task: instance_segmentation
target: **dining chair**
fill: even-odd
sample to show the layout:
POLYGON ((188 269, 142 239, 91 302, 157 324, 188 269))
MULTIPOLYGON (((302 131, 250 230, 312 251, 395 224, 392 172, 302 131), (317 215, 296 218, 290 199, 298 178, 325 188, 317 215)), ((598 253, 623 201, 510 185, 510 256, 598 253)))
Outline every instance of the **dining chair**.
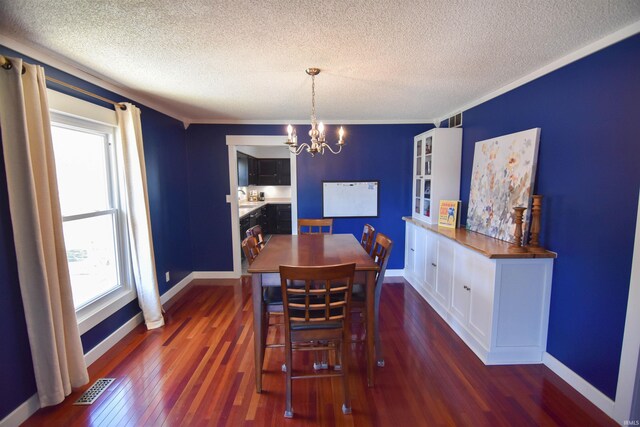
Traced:
POLYGON ((351 406, 348 379, 349 364, 348 359, 349 352, 350 326, 349 322, 351 297, 355 270, 355 263, 317 267, 279 266, 285 321, 286 406, 284 416, 288 418, 293 418, 292 397, 292 380, 325 377, 342 377, 343 393, 343 403, 342 410, 344 414, 351 414, 351 406), (294 371, 292 364, 292 354, 293 350, 314 351, 323 351, 334 350, 340 367, 326 373, 315 372, 311 374, 294 371))
POLYGON ((263 248, 266 243, 263 231, 260 225, 256 225, 246 230, 246 235, 247 237, 252 236, 256 238, 257 242, 257 244, 260 250, 263 248))
MULTIPOLYGON (((379 232, 376 237, 373 249, 370 255, 379 267, 376 277, 374 300, 374 329, 376 360, 378 366, 384 366, 384 361, 379 330, 379 315, 380 299, 387 265, 391 251, 393 247, 393 241, 387 236, 379 232)), ((353 289, 352 304, 354 311, 360 312, 366 324, 366 287, 362 284, 355 284, 353 289)), ((369 334, 369 331, 364 332, 369 334)))
POLYGON ((332 217, 327 219, 298 219, 298 234, 332 234, 333 221, 332 217))
POLYGON ((261 249, 256 238, 252 235, 248 235, 241 243, 241 247, 246 258, 250 266, 258 255, 261 249))
MULTIPOLYGON (((280 326, 284 323, 278 322, 270 323, 270 318, 272 314, 279 315, 283 315, 282 297, 280 287, 269 286, 263 288, 264 317, 262 322, 263 328, 263 333, 262 352, 267 348, 280 348, 284 346, 282 343, 267 343, 266 339, 268 334, 268 328, 271 326, 280 326)), ((249 265, 253 263, 260 251, 257 240, 254 236, 247 233, 249 235, 242 241, 241 246, 249 265)))
POLYGON ((365 250, 369 254, 371 254, 371 250, 373 245, 375 230, 375 228, 369 224, 365 224, 363 230, 362 236, 360 240, 360 244, 365 250))

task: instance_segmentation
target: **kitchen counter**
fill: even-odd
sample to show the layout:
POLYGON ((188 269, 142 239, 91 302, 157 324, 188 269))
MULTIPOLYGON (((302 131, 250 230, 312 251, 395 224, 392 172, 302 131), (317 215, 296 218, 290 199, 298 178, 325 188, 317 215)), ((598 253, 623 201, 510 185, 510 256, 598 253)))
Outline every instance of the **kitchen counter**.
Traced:
POLYGON ((258 209, 269 204, 291 204, 291 198, 271 198, 263 201, 251 202, 243 201, 239 202, 239 219, 241 219, 258 209))

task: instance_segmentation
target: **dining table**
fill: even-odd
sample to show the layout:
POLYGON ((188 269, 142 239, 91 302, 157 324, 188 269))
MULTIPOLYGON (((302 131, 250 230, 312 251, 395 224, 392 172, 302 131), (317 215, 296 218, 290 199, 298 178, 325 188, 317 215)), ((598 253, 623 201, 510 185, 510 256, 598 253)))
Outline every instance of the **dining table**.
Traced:
POLYGON ((265 304, 263 298, 263 287, 280 286, 279 265, 296 266, 325 266, 348 263, 356 263, 356 283, 364 283, 366 290, 366 351, 367 381, 369 388, 374 386, 375 348, 374 327, 374 302, 376 275, 379 267, 362 247, 357 239, 351 234, 306 234, 302 235, 273 235, 247 270, 252 276, 252 299, 253 303, 256 392, 262 393, 262 372, 265 346, 264 339, 265 304))

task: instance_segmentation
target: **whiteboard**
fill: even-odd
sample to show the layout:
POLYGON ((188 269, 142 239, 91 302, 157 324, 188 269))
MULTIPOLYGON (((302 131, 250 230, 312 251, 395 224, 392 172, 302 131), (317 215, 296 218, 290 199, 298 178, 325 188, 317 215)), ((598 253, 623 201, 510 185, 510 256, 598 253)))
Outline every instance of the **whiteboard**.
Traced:
POLYGON ((323 181, 323 217, 378 217, 378 205, 379 181, 323 181))

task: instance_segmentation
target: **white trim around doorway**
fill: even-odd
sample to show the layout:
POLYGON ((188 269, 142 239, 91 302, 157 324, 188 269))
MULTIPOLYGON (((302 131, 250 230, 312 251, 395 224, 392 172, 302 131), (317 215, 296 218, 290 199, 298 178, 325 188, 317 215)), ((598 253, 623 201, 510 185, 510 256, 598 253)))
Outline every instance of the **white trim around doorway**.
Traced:
MULTIPOLYGON (((226 135, 226 143, 228 147, 229 167, 229 175, 230 190, 226 198, 231 210, 231 226, 233 261, 233 277, 237 278, 241 277, 240 236, 239 214, 237 192, 238 188, 237 153, 237 146, 282 146, 287 137, 286 135, 266 136, 240 135, 226 135)), ((291 166, 291 201, 292 223, 292 232, 297 229, 297 178, 296 155, 292 153, 290 154, 291 166)))

